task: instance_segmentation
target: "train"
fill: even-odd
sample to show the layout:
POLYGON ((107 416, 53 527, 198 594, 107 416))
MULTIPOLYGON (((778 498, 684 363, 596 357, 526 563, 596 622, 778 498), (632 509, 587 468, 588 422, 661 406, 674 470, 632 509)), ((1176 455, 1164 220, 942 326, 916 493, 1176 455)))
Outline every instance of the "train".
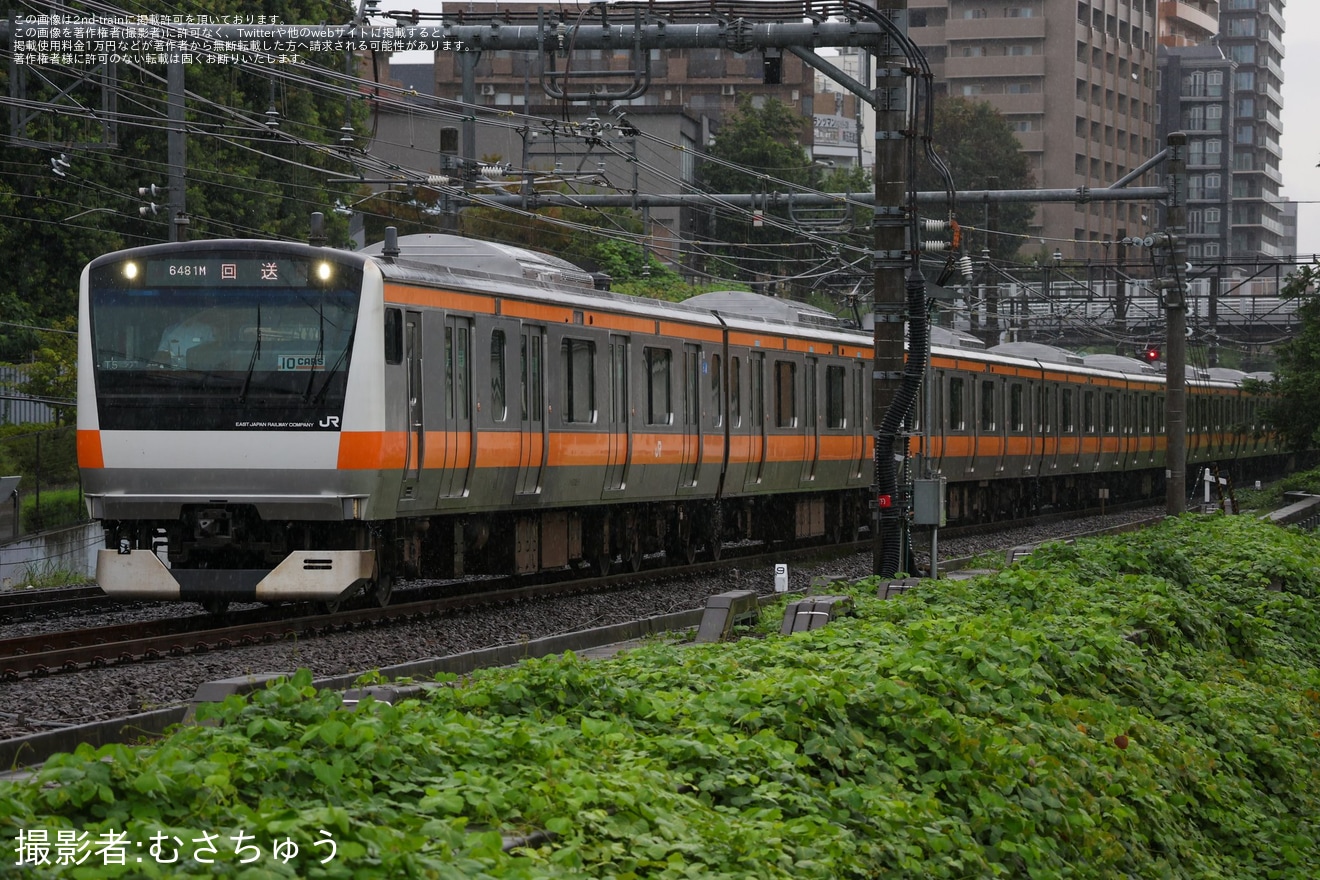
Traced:
MULTIPOLYGON (((196 601, 214 613, 237 601, 312 601, 331 609, 361 590, 385 604, 399 579, 639 568, 650 553, 690 562, 740 540, 787 542, 858 536, 876 516, 871 337, 825 311, 799 302, 738 291, 714 292, 675 303, 611 294, 596 276, 550 254, 438 233, 394 236, 384 241, 356 252, 291 242, 225 239, 137 247, 97 257, 82 272, 79 303, 77 451, 89 513, 105 527, 95 577, 106 594, 123 598, 196 601)), ((923 402, 910 425, 915 462, 948 482, 948 519, 956 522, 1077 504, 1103 489, 1119 500, 1163 487, 1162 376, 1039 349, 974 350, 947 332, 932 349, 923 402)), ((1190 383, 1189 462, 1256 457, 1278 452, 1240 381, 1223 376, 1190 383)))

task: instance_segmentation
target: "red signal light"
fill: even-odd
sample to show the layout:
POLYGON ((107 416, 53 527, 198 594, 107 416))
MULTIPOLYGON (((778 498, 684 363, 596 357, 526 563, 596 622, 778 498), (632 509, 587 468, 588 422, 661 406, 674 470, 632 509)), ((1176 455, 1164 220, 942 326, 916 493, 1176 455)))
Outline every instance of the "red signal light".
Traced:
POLYGON ((1148 346, 1143 353, 1143 360, 1149 363, 1155 362, 1159 360, 1161 355, 1159 348, 1154 346, 1148 346))

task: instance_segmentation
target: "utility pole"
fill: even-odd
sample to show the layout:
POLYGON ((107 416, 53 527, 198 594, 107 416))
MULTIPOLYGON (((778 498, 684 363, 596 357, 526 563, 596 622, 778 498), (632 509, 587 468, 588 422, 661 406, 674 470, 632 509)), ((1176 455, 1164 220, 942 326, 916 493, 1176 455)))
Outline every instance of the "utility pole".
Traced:
POLYGON ((167 147, 169 172, 168 197, 170 242, 186 241, 188 221, 186 214, 186 139, 184 109, 184 66, 181 60, 172 60, 167 63, 168 117, 167 147))
MULTIPOLYGON (((872 408, 876 434, 875 457, 877 515, 875 521, 874 570, 880 577, 891 577, 903 568, 907 532, 907 503, 898 469, 907 461, 907 437, 894 405, 903 380, 905 330, 908 318, 905 274, 915 242, 909 241, 908 230, 912 221, 904 207, 907 198, 908 140, 916 134, 908 130, 907 59, 891 36, 886 35, 876 55, 875 130, 874 301, 872 408)), ((906 27, 907 0, 876 0, 876 10, 906 27)))
POLYGON ((1166 512, 1170 517, 1185 512, 1186 479, 1186 299, 1180 274, 1183 270, 1185 249, 1186 199, 1187 185, 1185 152, 1187 137, 1182 131, 1168 135, 1169 157, 1169 187, 1166 240, 1168 252, 1162 283, 1167 326, 1166 355, 1166 512))

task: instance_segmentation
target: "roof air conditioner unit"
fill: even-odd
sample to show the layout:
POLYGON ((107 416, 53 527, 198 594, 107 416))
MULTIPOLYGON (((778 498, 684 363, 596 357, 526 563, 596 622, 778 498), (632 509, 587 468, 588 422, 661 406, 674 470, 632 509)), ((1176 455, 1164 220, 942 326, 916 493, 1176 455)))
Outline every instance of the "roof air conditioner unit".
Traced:
POLYGON ((493 96, 496 92, 496 88, 494 84, 481 84, 481 94, 484 96, 493 96))

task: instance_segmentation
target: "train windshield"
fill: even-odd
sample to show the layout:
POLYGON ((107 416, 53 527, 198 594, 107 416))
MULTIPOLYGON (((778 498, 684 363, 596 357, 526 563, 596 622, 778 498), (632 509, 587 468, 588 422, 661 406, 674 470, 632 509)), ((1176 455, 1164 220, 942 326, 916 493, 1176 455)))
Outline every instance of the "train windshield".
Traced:
POLYGON ((361 287, 361 269, 329 262, 286 257, 255 259, 249 254, 224 255, 209 251, 197 260, 183 253, 107 264, 91 270, 89 301, 96 386, 101 428, 128 430, 332 430, 338 427, 342 411, 361 287))

